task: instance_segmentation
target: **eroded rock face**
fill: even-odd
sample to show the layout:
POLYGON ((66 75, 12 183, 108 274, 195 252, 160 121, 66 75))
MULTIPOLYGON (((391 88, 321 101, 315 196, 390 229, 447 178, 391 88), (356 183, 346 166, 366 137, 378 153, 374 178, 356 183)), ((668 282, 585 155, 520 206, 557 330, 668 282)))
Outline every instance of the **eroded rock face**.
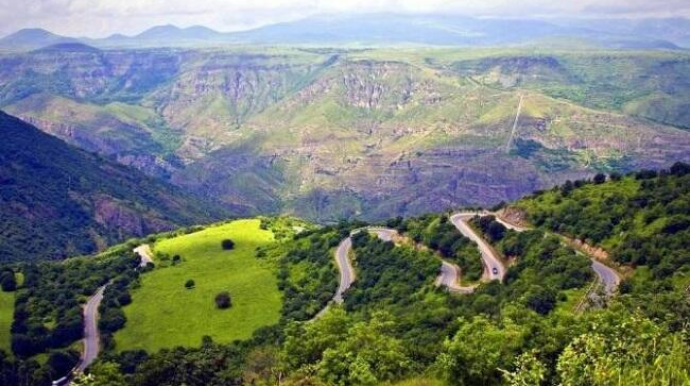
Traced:
MULTIPOLYGON (((0 57, 0 105, 75 145, 105 155, 211 199, 217 200, 241 214, 291 212, 319 220, 358 215, 369 220, 469 205, 489 206, 570 179, 582 178, 600 171, 624 171, 644 167, 661 167, 690 157, 690 132, 684 131, 604 110, 590 109, 542 94, 539 86, 579 83, 568 61, 556 56, 503 56, 453 62, 417 58, 409 60, 370 59, 365 51, 348 55, 306 50, 284 54, 248 54, 210 50, 147 50, 41 54, 0 57), (518 103, 522 96, 523 108, 516 118, 518 103), (66 60, 64 68, 56 64, 66 60)), ((136 221, 110 205, 102 216, 136 228, 136 221)), ((670 83, 662 82, 666 91, 672 92, 670 83)), ((672 71, 682 71, 679 63, 672 71)))
POLYGON ((139 211, 133 209, 124 203, 108 196, 99 196, 94 203, 94 220, 104 228, 110 232, 117 232, 121 238, 125 235, 143 236, 148 234, 171 230, 176 227, 173 223, 153 217, 146 217, 139 211))

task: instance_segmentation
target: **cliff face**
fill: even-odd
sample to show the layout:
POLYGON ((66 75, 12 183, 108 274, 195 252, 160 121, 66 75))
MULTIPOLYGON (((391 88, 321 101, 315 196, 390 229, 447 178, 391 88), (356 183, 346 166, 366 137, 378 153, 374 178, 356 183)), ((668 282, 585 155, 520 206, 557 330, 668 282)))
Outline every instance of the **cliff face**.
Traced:
MULTIPOLYGON (((597 54, 536 56, 525 54, 502 56, 474 53, 467 59, 457 52, 391 51, 265 50, 261 53, 217 50, 164 50, 79 52, 73 53, 47 52, 0 57, 0 106, 71 144, 99 153, 241 211, 259 213, 290 212, 317 219, 336 219, 345 215, 378 218, 467 205, 487 205, 516 198, 535 189, 602 171, 624 171, 639 167, 658 167, 689 158, 690 133, 635 117, 641 110, 656 114, 665 97, 640 98, 644 93, 678 95, 686 86, 676 73, 686 73, 683 58, 641 54, 637 57, 597 54), (606 67, 621 73, 620 80, 641 89, 635 96, 627 94, 601 71, 606 67), (658 78, 657 87, 644 80, 653 70, 658 78)), ((102 217, 127 220, 125 213, 102 217)), ((663 108, 678 110, 681 101, 663 108)))

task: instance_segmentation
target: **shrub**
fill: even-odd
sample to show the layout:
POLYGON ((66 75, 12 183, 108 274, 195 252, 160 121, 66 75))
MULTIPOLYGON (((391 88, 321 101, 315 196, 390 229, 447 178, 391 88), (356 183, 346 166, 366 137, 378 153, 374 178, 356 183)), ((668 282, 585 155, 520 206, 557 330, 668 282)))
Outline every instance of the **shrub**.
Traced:
POLYGON ((0 286, 3 290, 1 291, 10 292, 15 290, 17 285, 14 273, 15 272, 7 270, 0 273, 0 286))
POLYGON ((596 184, 602 184, 606 182, 606 175, 602 174, 603 173, 599 173, 594 176, 593 181, 596 184))
POLYGON ((172 264, 175 265, 179 264, 181 261, 181 256, 179 255, 174 255, 172 258, 172 264))
POLYGON ((216 295, 215 300, 216 305, 218 309, 226 309, 231 307, 232 305, 232 301, 229 292, 225 291, 223 291, 216 295))
POLYGON ((235 244, 234 243, 232 240, 228 239, 224 239, 223 241, 222 239, 221 245, 223 250, 230 250, 234 249, 235 244))
POLYGON ((191 289, 195 287, 195 281, 191 279, 190 279, 186 281, 185 286, 186 289, 191 289))

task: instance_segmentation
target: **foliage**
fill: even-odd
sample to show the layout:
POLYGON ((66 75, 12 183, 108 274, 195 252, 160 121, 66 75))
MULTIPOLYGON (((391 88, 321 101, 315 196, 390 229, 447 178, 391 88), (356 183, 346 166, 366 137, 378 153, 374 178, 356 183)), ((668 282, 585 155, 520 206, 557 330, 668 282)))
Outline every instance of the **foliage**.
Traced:
POLYGON ((690 173, 686 164, 678 163, 670 169, 657 174, 653 171, 642 171, 619 180, 596 184, 579 183, 579 188, 563 189, 574 184, 567 184, 543 194, 518 202, 517 207, 525 209, 530 219, 535 225, 561 233, 577 237, 585 241, 605 247, 615 261, 625 264, 649 266, 657 279, 671 276, 682 267, 690 263, 689 257, 686 252, 690 247, 690 173))
POLYGON ((341 241, 349 235, 350 229, 355 225, 344 223, 335 226, 331 226, 304 231, 285 238, 281 242, 260 251, 259 256, 277 266, 278 286, 283 293, 283 305, 281 313, 284 320, 308 320, 321 311, 332 298, 338 285, 337 280, 338 276, 334 260, 334 249, 341 241))
POLYGON ((455 263, 462 268, 463 278, 470 281, 480 280, 483 270, 480 254, 475 243, 462 235, 449 220, 448 216, 443 214, 428 214, 422 217, 403 219, 399 218, 389 221, 388 225, 394 227, 400 232, 410 236, 416 243, 420 243, 440 253, 442 257, 455 263))
POLYGON ((220 309, 226 309, 231 307, 232 305, 232 300, 229 293, 230 292, 224 291, 216 295, 214 300, 217 308, 220 309))
POLYGON ((95 293, 98 288, 114 278, 132 271, 139 261, 132 252, 122 255, 118 254, 106 255, 94 258, 78 258, 66 260, 62 263, 49 263, 27 264, 22 267, 24 278, 23 287, 17 292, 15 304, 14 321, 12 327, 12 351, 20 357, 28 357, 46 351, 47 349, 65 347, 82 338, 82 314, 81 303, 85 297, 95 293))
MULTIPOLYGON (((4 176, 0 191, 0 262, 57 259, 95 252, 105 244, 124 240, 129 237, 167 230, 177 226, 207 222, 213 218, 208 214, 214 205, 205 203, 163 183, 146 176, 138 171, 106 160, 96 155, 74 148, 20 120, 0 112, 0 127, 4 140, 0 142, 0 175, 4 176), (133 227, 131 221, 117 222, 114 212, 135 220, 141 226, 133 227)), ((219 208, 212 211, 222 217, 227 211, 219 208)))
POLYGON ((228 239, 225 239, 221 241, 221 246, 223 250, 230 250, 234 249, 235 244, 234 243, 232 240, 228 239))

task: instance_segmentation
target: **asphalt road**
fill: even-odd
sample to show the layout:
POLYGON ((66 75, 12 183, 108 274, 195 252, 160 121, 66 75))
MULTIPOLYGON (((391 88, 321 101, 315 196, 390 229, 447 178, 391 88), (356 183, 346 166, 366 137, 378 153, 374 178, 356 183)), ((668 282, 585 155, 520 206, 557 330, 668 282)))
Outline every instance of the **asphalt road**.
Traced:
MULTIPOLYGON (((605 292, 607 296, 611 296, 613 294, 620 283, 621 279, 617 272, 613 269, 609 267, 590 256, 589 257, 592 263, 592 268, 595 272, 600 282, 604 287, 605 292)), ((496 217, 497 221, 499 222, 507 228, 520 232, 528 230, 529 228, 522 227, 506 222, 497 216, 496 217)))
MULTIPOLYGON (((442 262, 441 271, 435 282, 437 286, 446 286, 450 292, 465 294, 472 293, 476 287, 464 287, 459 285, 460 268, 456 265, 448 261, 441 259, 442 262)), ((393 241, 398 234, 397 230, 385 228, 370 228, 370 230, 378 236, 381 240, 388 241, 393 241)))
POLYGON ((76 369, 78 372, 82 372, 90 365, 91 365, 98 356, 100 351, 100 336, 98 328, 98 308, 103 298, 103 294, 106 287, 105 285, 98 289, 96 293, 88 300, 84 309, 84 340, 83 338, 84 351, 80 362, 76 369))
POLYGON ((470 227, 467 221, 476 215, 483 215, 483 213, 477 212, 461 212, 451 216, 451 221, 460 232, 466 237, 477 244, 480 251, 484 266, 484 277, 489 280, 496 280, 503 281, 505 274, 505 269, 499 257, 487 242, 470 227))
POLYGON ((345 291, 350 288, 355 279, 355 272, 349 257, 349 253, 352 248, 352 241, 351 237, 346 237, 339 245, 335 253, 335 257, 339 272, 340 272, 340 281, 339 286, 333 299, 334 303, 343 303, 343 295, 345 291))
POLYGON ((605 294, 610 297, 613 294, 620 283, 620 278, 616 271, 593 258, 591 258, 592 263, 592 267, 598 277, 600 282, 604 286, 605 294))

